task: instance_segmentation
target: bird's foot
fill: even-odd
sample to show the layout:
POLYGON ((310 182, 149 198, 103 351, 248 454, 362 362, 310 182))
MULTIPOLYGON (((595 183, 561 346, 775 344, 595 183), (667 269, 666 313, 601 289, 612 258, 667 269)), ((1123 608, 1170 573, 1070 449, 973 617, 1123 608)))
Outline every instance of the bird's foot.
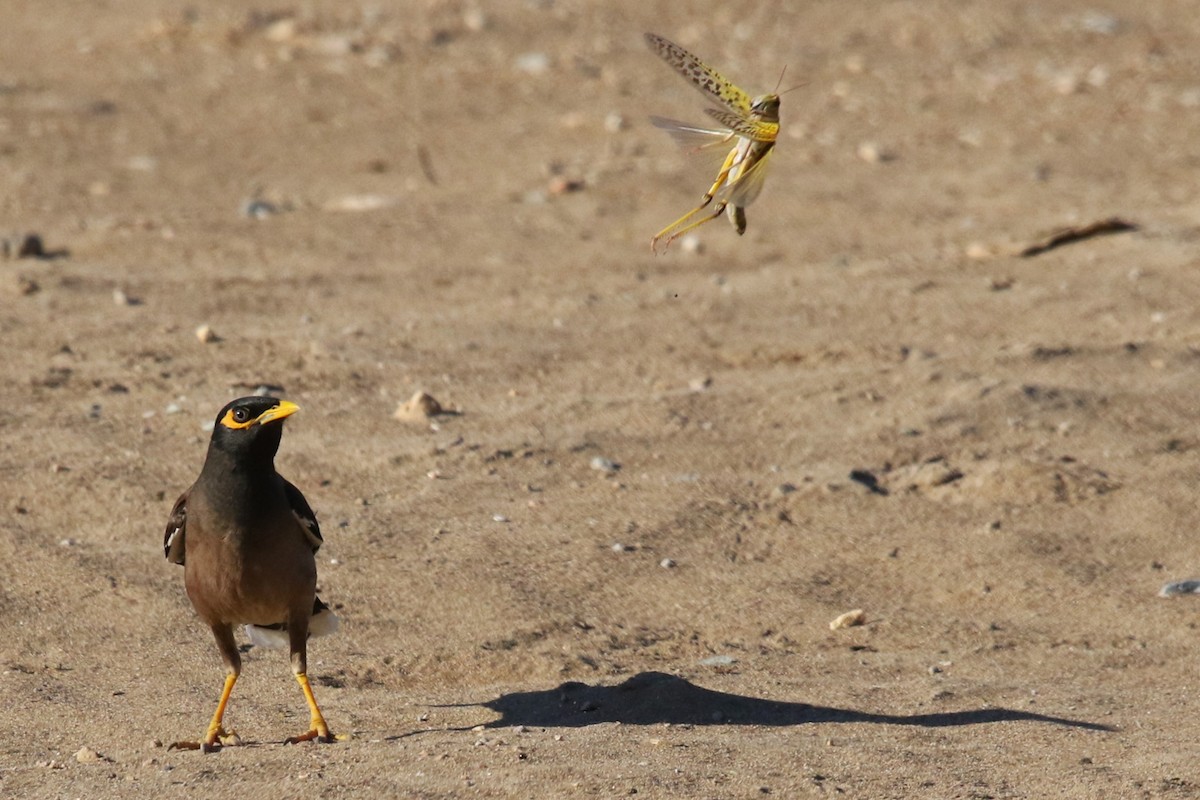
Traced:
POLYGON ((335 736, 329 732, 327 728, 322 731, 315 728, 302 734, 288 738, 283 742, 286 744, 295 744, 310 741, 315 741, 323 743, 334 743, 339 741, 339 737, 335 736))
POLYGON ((226 746, 237 746, 243 743, 236 732, 228 732, 221 727, 207 733, 203 741, 182 741, 173 743, 168 746, 168 750, 198 750, 204 753, 215 752, 226 746))

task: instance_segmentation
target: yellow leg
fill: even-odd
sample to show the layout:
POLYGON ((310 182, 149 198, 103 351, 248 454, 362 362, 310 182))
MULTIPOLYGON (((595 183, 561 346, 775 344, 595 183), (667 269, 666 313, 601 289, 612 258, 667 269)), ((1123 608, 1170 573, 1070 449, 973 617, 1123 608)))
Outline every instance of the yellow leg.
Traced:
POLYGON ((720 215, 725 207, 724 203, 720 204, 715 213, 696 222, 687 224, 691 218, 703 211, 712 201, 716 194, 725 183, 738 158, 739 148, 735 147, 728 154, 713 184, 702 200, 701 204, 657 233, 651 240, 652 251, 657 252, 657 245, 660 239, 666 237, 666 247, 672 241, 684 233, 691 230, 720 215))
MULTIPOLYGON (((676 230, 665 238, 665 246, 669 247, 670 243, 690 231, 700 226, 720 217, 724 212, 727 204, 721 201, 714 209, 712 213, 676 230)), ((744 224, 739 232, 741 234, 744 230, 744 224)))
POLYGON ((207 731, 204 744, 209 748, 215 744, 219 745, 219 737, 225 734, 222 724, 223 716, 237 678, 237 674, 228 674, 225 680, 223 690, 216 709, 207 731))
POLYGON ((337 740, 330 732, 316 701, 309 681, 305 673, 299 672, 296 677, 309 707, 311 716, 310 723, 310 729, 304 734, 288 738, 284 743, 291 744, 307 741, 315 740, 325 743, 331 743, 337 740))
POLYGON ((236 734, 229 734, 224 730, 222 722, 224 713, 238 676, 235 672, 226 675, 221 696, 203 741, 197 742, 189 742, 185 741, 173 743, 168 749, 200 750, 204 752, 213 752, 225 744, 233 744, 236 740, 236 734))

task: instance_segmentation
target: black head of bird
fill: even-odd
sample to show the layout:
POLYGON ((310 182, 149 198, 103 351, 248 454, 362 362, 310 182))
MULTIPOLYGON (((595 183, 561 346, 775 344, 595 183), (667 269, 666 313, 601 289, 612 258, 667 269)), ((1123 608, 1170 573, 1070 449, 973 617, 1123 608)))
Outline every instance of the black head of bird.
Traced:
POLYGON ((280 444, 282 433, 282 421, 300 409, 292 402, 271 397, 250 396, 233 400, 220 410, 216 418, 209 449, 209 458, 219 455, 245 466, 271 464, 280 444))

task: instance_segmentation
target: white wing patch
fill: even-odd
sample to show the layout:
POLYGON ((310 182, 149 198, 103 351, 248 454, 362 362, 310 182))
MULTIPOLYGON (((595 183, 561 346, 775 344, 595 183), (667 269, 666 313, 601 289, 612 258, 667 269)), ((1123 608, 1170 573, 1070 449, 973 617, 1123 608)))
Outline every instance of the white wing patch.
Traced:
POLYGON ((180 565, 184 565, 186 556, 185 542, 186 520, 186 503, 189 493, 184 493, 176 502, 173 508, 164 533, 164 554, 168 561, 180 565))
POLYGON ((319 527, 316 520, 293 510, 293 514, 301 526, 305 533, 307 539, 314 552, 318 550, 323 543, 323 539, 320 534, 319 527))

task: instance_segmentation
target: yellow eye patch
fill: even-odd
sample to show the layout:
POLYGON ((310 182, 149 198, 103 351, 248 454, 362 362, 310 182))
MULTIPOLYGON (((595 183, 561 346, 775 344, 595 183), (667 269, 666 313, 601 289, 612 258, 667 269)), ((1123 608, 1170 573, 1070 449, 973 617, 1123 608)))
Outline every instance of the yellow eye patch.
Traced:
POLYGON ((277 420, 284 419, 299 410, 299 406, 289 401, 281 400, 278 404, 261 413, 258 417, 248 419, 244 421, 238 421, 234 413, 240 409, 229 409, 220 421, 221 425, 230 429, 237 430, 245 429, 257 423, 264 424, 277 420))
POLYGON ((250 418, 244 421, 240 422, 235 418, 235 410, 231 409, 224 416, 219 423, 225 427, 236 430, 244 429, 253 425, 258 420, 255 418, 250 418))

